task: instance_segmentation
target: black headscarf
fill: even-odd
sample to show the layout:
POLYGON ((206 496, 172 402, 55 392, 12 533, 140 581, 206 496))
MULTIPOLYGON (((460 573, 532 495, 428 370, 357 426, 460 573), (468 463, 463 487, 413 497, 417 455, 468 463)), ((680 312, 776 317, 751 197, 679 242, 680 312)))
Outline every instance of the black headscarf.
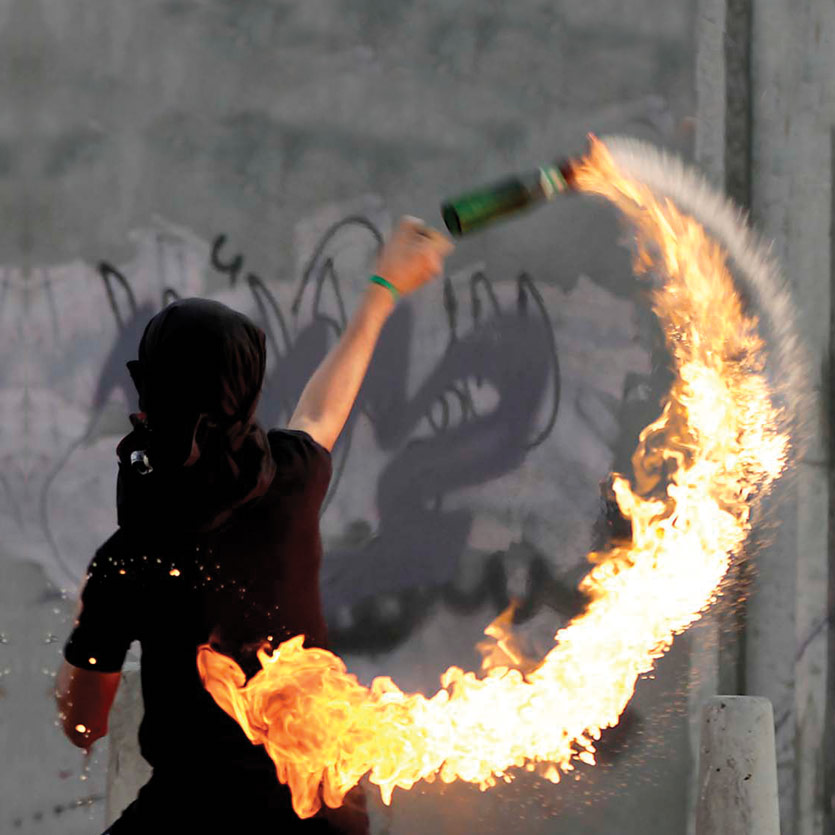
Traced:
POLYGON ((266 353, 264 333, 245 316, 216 301, 195 298, 175 301, 151 319, 142 335, 137 360, 126 364, 139 394, 139 413, 130 415, 134 430, 120 442, 117 502, 119 525, 150 530, 208 531, 221 525, 236 508, 266 492, 274 476, 274 465, 265 431, 253 420, 265 373, 266 353), (145 451, 153 471, 143 475, 131 465, 131 453, 145 451))

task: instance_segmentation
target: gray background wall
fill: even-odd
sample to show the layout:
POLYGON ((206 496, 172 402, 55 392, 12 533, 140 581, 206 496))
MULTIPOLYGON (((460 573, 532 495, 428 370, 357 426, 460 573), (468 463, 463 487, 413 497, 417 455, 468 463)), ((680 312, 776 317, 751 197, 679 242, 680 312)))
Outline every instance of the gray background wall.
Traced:
MULTIPOLYGON (((725 166, 727 148, 751 149, 757 126, 733 116, 750 99, 762 125, 777 119, 744 81, 740 92, 724 67, 751 35, 743 3, 739 42, 727 39, 725 4, 676 0, 465 2, 279 2, 275 0, 0 0, 0 525, 0 748, 8 754, 0 783, 0 832, 88 833, 104 828, 107 745, 99 742, 86 766, 55 726, 50 693, 78 582, 94 548, 114 527, 114 447, 135 404, 124 368, 150 315, 174 295, 210 295, 252 314, 269 333, 272 355, 261 418, 279 425, 361 290, 378 241, 404 211, 437 223, 439 198, 471 185, 582 148, 587 131, 636 135, 698 160, 717 181, 752 168, 748 157, 725 166)), ((598 484, 614 468, 626 467, 638 430, 654 416, 666 381, 658 336, 618 241, 618 221, 605 206, 577 197, 459 244, 443 281, 403 305, 388 327, 358 409, 335 458, 337 474, 323 522, 327 553, 322 584, 335 647, 363 679, 389 673, 405 688, 432 691, 448 664, 473 665, 479 633, 513 594, 525 600, 526 629, 535 647, 576 611, 585 552, 607 529, 598 484)), ((726 618, 718 616, 678 641, 602 745, 601 765, 558 787, 527 777, 484 794, 469 786, 420 786, 373 813, 377 832, 683 833, 687 830, 692 768, 691 720, 703 695, 741 666, 726 618)), ((823 601, 823 660, 802 680, 817 705, 826 675, 826 605, 823 601)), ((807 28, 793 33, 797 60, 822 8, 809 1, 807 28)), ((765 672, 757 686, 776 701, 786 674, 765 672)), ((793 605, 773 631, 803 639, 793 605)), ((784 797, 796 797, 794 757, 784 766, 784 797)), ((826 98, 822 59, 806 95, 826 98)), ((773 570, 796 572, 792 542, 789 561, 772 558, 773 570)), ((782 226, 758 196, 766 231, 782 226)), ((823 225, 808 245, 825 261, 823 225)), ((813 542, 826 589, 826 546, 813 542)), ((785 64, 765 50, 761 59, 778 75, 785 64)), ((773 157, 762 131, 756 164, 773 157)), ((793 712, 781 743, 794 751, 793 712)), ((820 286, 822 264, 816 263, 807 283, 820 286)), ((795 641, 780 656, 793 671, 795 641)), ((774 107, 798 107, 790 91, 774 107)))

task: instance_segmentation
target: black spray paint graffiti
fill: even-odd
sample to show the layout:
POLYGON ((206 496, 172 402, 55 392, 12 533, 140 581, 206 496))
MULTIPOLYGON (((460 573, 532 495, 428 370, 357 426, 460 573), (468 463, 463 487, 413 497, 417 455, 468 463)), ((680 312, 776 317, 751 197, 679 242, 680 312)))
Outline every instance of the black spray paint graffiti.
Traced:
MULTIPOLYGON (((302 273, 300 284, 291 306, 295 335, 294 339, 280 305, 263 280, 252 272, 244 272, 244 258, 240 253, 225 260, 222 254, 227 238, 221 234, 214 239, 211 252, 211 264, 234 288, 243 275, 259 313, 256 319, 264 329, 272 358, 271 369, 266 380, 258 410, 258 418, 264 426, 281 426, 287 423, 306 383, 346 325, 347 314, 333 260, 327 253, 328 246, 341 230, 358 230, 367 235, 375 248, 382 246, 382 235, 370 221, 360 216, 350 216, 336 223, 328 229, 317 244, 302 273), (338 309, 337 319, 323 309, 323 292, 327 285, 338 309), (303 304, 308 314, 306 324, 298 325, 303 304)), ((355 408, 334 451, 334 475, 323 509, 327 507, 341 480, 350 449, 353 427, 359 409, 355 408)))
MULTIPOLYGON (((434 602, 441 601, 457 612, 473 611, 488 601, 498 610, 509 604, 507 554, 486 555, 480 580, 466 589, 455 584, 455 572, 473 523, 471 511, 443 509, 444 496, 454 490, 479 485, 514 471, 529 450, 546 440, 557 418, 560 384, 556 347, 545 305, 531 277, 518 277, 516 305, 512 310, 503 310, 488 278, 479 271, 467 284, 473 328, 461 334, 459 326, 459 302, 449 277, 444 282, 444 299, 449 332, 447 348, 412 398, 406 395, 414 311, 408 306, 399 306, 385 327, 367 377, 338 447, 334 491, 348 455, 354 421, 362 413, 370 420, 378 446, 392 455, 378 479, 376 495, 380 522, 375 533, 367 522, 359 521, 346 533, 344 545, 329 549, 324 568, 323 599, 335 648, 345 651, 382 651, 401 643, 432 611, 434 602), (480 415, 472 391, 485 385, 493 391, 498 403, 480 415), (537 425, 543 399, 551 394, 545 423, 537 425), (429 427, 429 437, 414 437, 420 426, 429 427)), ((281 309, 262 281, 250 273, 245 276, 257 298, 272 350, 280 359, 265 387, 262 422, 276 426, 288 417, 307 379, 326 352, 329 340, 340 335, 347 318, 339 281, 327 247, 338 233, 349 228, 371 236, 378 247, 383 236, 365 217, 349 217, 333 225, 323 236, 307 264, 290 310, 296 322, 305 299, 312 318, 292 343, 281 309), (323 288, 329 285, 338 310, 336 318, 322 311, 323 288)), ((554 580, 545 557, 521 545, 511 559, 526 562, 528 580, 516 595, 522 599, 516 616, 524 620, 547 604, 566 617, 578 613, 584 602, 573 585, 554 580)), ((234 285, 244 273, 243 255, 223 256, 227 238, 219 236, 212 247, 212 265, 234 285)))
MULTIPOLYGON (((50 491, 54 482, 77 450, 87 444, 94 434, 108 402, 115 391, 121 390, 131 412, 135 410, 137 397, 125 365, 134 355, 145 326, 155 311, 154 306, 149 303, 139 304, 128 279, 115 267, 102 261, 97 268, 117 326, 118 335, 100 370, 92 401, 91 413, 85 431, 66 451, 46 477, 41 493, 39 505, 40 522, 54 560, 71 584, 77 580, 74 570, 67 562, 63 553, 56 540, 50 523, 49 508, 50 491)), ((166 288, 162 294, 162 305, 167 304, 177 294, 172 288, 166 288)))
MULTIPOLYGON (((430 614, 436 601, 462 613, 489 603, 498 611, 512 596, 519 599, 518 620, 525 620, 545 606, 567 619, 584 606, 573 578, 556 579, 546 558, 525 542, 483 557, 480 579, 463 586, 455 578, 474 518, 471 510, 444 506, 451 491, 481 485, 514 471, 532 448, 542 443, 553 429, 559 404, 560 382, 556 348, 549 316, 533 280, 524 273, 517 278, 515 304, 502 307, 487 276, 479 272, 470 278, 463 295, 471 313, 466 330, 460 323, 460 299, 448 277, 444 285, 444 306, 448 327, 448 345, 412 396, 406 392, 414 318, 410 305, 399 306, 382 333, 375 359, 335 453, 334 478, 330 494, 338 488, 350 451, 354 424, 361 413, 369 419, 378 446, 390 455, 376 483, 379 524, 375 532, 365 520, 357 520, 325 557, 323 598, 336 650, 381 652, 402 642, 430 614), (492 393, 491 406, 479 412, 477 392, 487 386, 492 393), (509 590, 509 573, 521 564, 526 580, 509 590)), ((352 215, 326 230, 306 265, 290 309, 292 327, 266 282, 246 268, 242 254, 229 255, 226 236, 218 236, 211 247, 211 266, 234 286, 247 285, 273 359, 257 416, 265 427, 285 424, 307 380, 342 331, 348 318, 330 246, 338 233, 367 235, 371 246, 380 247, 383 235, 367 218, 352 215), (324 290, 335 300, 336 314, 324 311, 324 290)), ((136 396, 124 365, 135 353, 143 328, 155 311, 150 303, 138 304, 127 277, 105 262, 98 269, 119 333, 100 371, 90 423, 92 429, 112 394, 120 389, 132 407, 136 396)), ((166 304, 178 295, 166 281, 159 302, 166 304)), ((49 529, 44 500, 44 526, 49 529)))
MULTIPOLYGON (((370 418, 379 447, 393 454, 378 478, 376 497, 380 521, 376 534, 362 545, 337 550, 327 564, 323 595, 328 608, 360 603, 367 587, 392 596, 423 587, 443 589, 452 584, 472 527, 473 513, 467 509, 446 509, 443 500, 452 491, 479 485, 512 472, 520 465, 532 443, 543 437, 536 422, 550 377, 557 384, 556 357, 549 344, 550 324, 537 310, 532 316, 527 304, 535 291, 528 278, 519 279, 517 309, 504 312, 498 305, 463 336, 453 331, 445 351, 412 397, 406 395, 408 347, 412 339, 413 319, 410 307, 400 307, 391 318, 380 340, 380 356, 387 360, 373 365, 360 395, 360 404, 370 418), (489 411, 478 413, 471 390, 488 386, 497 402, 489 411), (431 427, 428 436, 414 437, 421 424, 431 427)), ((423 604, 409 612, 405 606, 400 619, 409 620, 428 611, 423 604)), ((486 279, 477 275, 472 288, 486 279)), ((554 412, 559 393, 554 391, 554 412)), ((373 630, 378 641, 383 632, 373 630)))

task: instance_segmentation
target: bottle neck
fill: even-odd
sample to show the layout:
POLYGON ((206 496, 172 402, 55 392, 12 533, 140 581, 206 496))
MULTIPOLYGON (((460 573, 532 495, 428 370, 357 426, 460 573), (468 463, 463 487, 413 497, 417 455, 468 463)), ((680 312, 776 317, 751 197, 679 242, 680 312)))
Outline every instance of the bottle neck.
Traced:
POLYGON ((544 195, 547 200, 554 199, 557 195, 565 192, 569 190, 569 185, 559 166, 557 165, 549 165, 539 168, 540 178, 540 184, 544 195))

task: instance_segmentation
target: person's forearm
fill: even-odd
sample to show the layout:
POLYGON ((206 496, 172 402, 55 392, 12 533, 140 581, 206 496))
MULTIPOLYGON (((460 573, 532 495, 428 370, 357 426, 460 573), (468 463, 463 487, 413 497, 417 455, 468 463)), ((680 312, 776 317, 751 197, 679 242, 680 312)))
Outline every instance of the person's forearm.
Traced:
POLYGON ((394 306, 394 297, 386 288, 371 283, 367 289, 360 305, 351 318, 339 341, 324 359, 307 384, 289 424, 289 428, 305 430, 326 449, 332 449, 349 415, 364 378, 381 330, 394 306))
POLYGON ((449 239, 416 218, 402 217, 375 261, 375 280, 382 280, 388 286, 369 285, 361 303, 338 343, 321 364, 306 386, 289 424, 290 428, 307 431, 315 440, 328 449, 332 449, 348 417, 365 375, 381 330, 395 303, 393 292, 405 295, 412 292, 442 272, 443 259, 453 247, 449 239))
POLYGON ((55 696, 60 718, 65 734, 72 743, 78 747, 88 749, 96 740, 107 734, 109 713, 120 681, 120 673, 101 673, 77 668, 64 661, 57 676, 55 696))

